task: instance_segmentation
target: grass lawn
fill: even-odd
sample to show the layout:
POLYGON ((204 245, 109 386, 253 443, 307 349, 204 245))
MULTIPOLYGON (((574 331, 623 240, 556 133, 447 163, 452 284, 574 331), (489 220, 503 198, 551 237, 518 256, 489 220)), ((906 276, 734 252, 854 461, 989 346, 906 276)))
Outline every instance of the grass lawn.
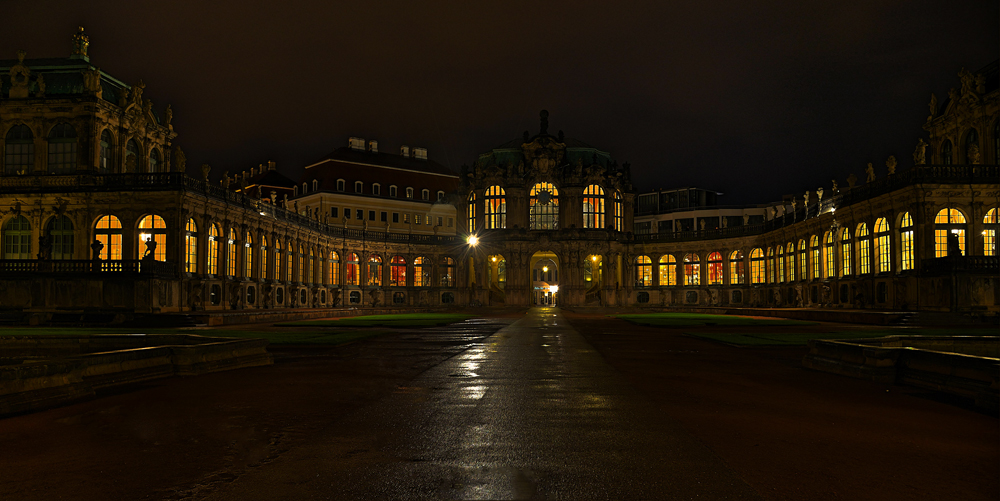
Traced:
POLYGON ((342 318, 335 320, 319 320, 303 321, 274 324, 280 327, 376 327, 407 328, 440 326, 462 321, 472 318, 476 315, 441 313, 416 313, 414 314, 402 314, 372 315, 342 318))
POLYGON ((732 315, 722 315, 687 313, 652 313, 648 314, 629 314, 615 315, 615 317, 635 324, 642 325, 666 327, 713 326, 782 326, 815 325, 815 322, 781 319, 763 319, 732 315))
POLYGON ((885 334, 862 330, 834 332, 815 332, 763 333, 726 333, 712 332, 708 333, 686 332, 687 335, 742 346, 806 346, 809 340, 816 339, 856 339, 876 337, 880 337, 885 334))
POLYGON ((325 330, 321 329, 307 330, 300 329, 288 330, 268 330, 264 331, 223 329, 163 329, 71 328, 44 328, 15 327, 11 328, 0 328, 0 336, 12 336, 65 335, 82 336, 104 334, 124 335, 131 334, 180 334, 199 335, 209 337, 256 338, 265 338, 273 345, 318 344, 335 345, 377 336, 392 332, 384 329, 346 330, 325 330))

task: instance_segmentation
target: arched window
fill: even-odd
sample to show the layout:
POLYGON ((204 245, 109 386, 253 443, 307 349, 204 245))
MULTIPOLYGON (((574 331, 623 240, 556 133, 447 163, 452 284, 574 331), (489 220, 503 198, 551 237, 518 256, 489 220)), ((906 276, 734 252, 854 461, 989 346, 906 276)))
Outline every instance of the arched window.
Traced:
POLYGON ((836 276, 835 255, 835 238, 833 230, 825 233, 825 263, 824 278, 831 278, 836 276))
POLYGON ((159 150, 155 148, 153 148, 150 153, 148 164, 148 173, 156 173, 160 172, 161 168, 161 160, 159 150))
POLYGON ((639 256, 635 258, 635 266, 636 280, 635 285, 638 287, 648 287, 652 285, 652 263, 649 257, 645 256, 639 256))
POLYGON ((394 256, 391 260, 390 281, 389 285, 402 287, 406 286, 406 276, 407 264, 405 259, 401 256, 394 256))
POLYGON ((799 268, 799 274, 798 279, 803 281, 808 279, 808 271, 807 252, 807 248, 805 239, 800 239, 798 243, 799 255, 798 254, 799 268))
POLYGON ((467 202, 467 208, 468 233, 473 233, 477 230, 477 225, 476 200, 475 191, 469 194, 467 202))
POLYGON ((558 191, 555 186, 550 183, 544 182, 534 184, 531 190, 529 198, 530 216, 530 229, 535 230, 554 230, 558 229, 558 216, 559 212, 558 199, 558 191))
POLYGON ((3 231, 4 253, 4 258, 22 260, 32 259, 31 252, 31 240, 32 234, 31 225, 28 219, 22 215, 16 215, 5 224, 3 231))
POLYGON ((414 195, 414 189, 411 187, 407 187, 406 190, 406 198, 409 199, 413 199, 414 195))
POLYGON ((426 258, 422 257, 418 257, 414 259, 413 266, 413 286, 418 287, 425 287, 430 285, 430 269, 429 271, 430 263, 426 263, 426 258))
POLYGON ((363 182, 359 181, 355 181, 355 193, 359 194, 363 193, 363 182))
POLYGON ((390 185, 389 188, 389 196, 394 198, 397 197, 398 189, 396 185, 390 185))
POLYGON ((208 239, 208 248, 205 272, 209 275, 214 275, 218 274, 218 270, 220 254, 220 243, 221 233, 217 224, 211 224, 208 239))
MULTIPOLYGON (((380 188, 381 188, 379 183, 373 183, 372 186, 372 194, 375 195, 380 195, 380 188)), ((314 186, 314 190, 315 192, 315 188, 314 186)))
POLYGON ((485 204, 486 229, 502 229, 506 227, 506 213, 505 192, 501 186, 490 186, 485 192, 484 198, 485 204))
POLYGON ((250 279, 254 277, 253 270, 253 257, 254 253, 253 242, 253 238, 251 233, 247 232, 245 236, 244 245, 244 278, 250 279))
MULTIPOLYGON (((972 146, 975 145, 976 149, 979 150, 979 140, 978 131, 974 128, 969 130, 966 136, 963 153, 966 155, 966 164, 971 164, 972 162, 970 158, 968 158, 968 154, 972 146)), ((984 163, 981 159, 979 163, 984 163)))
POLYGON ((305 276, 308 280, 309 283, 316 283, 316 265, 315 254, 314 250, 311 246, 309 249, 307 267, 307 272, 305 276))
POLYGON ((237 250, 237 235, 234 228, 230 228, 228 232, 228 237, 226 241, 227 275, 234 278, 237 274, 237 259, 238 255, 237 250))
MULTIPOLYGON (((319 187, 318 180, 313 178, 312 183, 312 191, 319 191, 319 187)), ((379 194, 377 190, 376 189, 375 195, 379 194)), ((376 185, 375 184, 376 188, 378 187, 377 183, 376 185)))
POLYGON ((74 237, 74 228, 71 220, 66 215, 53 217, 47 224, 46 231, 47 235, 51 238, 51 259, 56 260, 64 260, 73 259, 74 237))
POLYGON ((356 286, 359 285, 360 276, 359 263, 359 256, 355 253, 350 253, 348 256, 348 260, 346 264, 346 285, 352 285, 356 286))
POLYGON ((140 257, 144 257, 149 248, 145 242, 151 239, 156 243, 152 256, 155 261, 166 261, 167 238, 166 231, 166 225, 163 218, 154 214, 145 216, 141 219, 138 226, 139 230, 139 251, 140 257))
POLYGON ((941 163, 944 165, 950 165, 953 163, 952 150, 952 144, 950 140, 945 140, 941 148, 941 163))
POLYGON ((269 253, 268 241, 266 236, 262 236, 260 250, 261 253, 260 268, 258 275, 262 280, 268 280, 272 278, 272 274, 268 267, 273 260, 269 260, 268 251, 269 253))
POLYGON ((346 181, 343 179, 338 179, 336 182, 337 191, 342 192, 346 191, 346 181))
POLYGON ((776 262, 775 260, 777 266, 776 270, 777 282, 781 283, 785 281, 785 267, 784 248, 781 244, 776 247, 776 262))
MULTIPOLYGON (((497 287, 501 290, 505 290, 506 278, 506 262, 502 255, 497 263, 497 287)), ((587 264, 590 264, 589 260, 587 264)))
POLYGON ((298 266, 296 272, 296 283, 304 283, 304 279, 309 275, 306 268, 306 254, 302 245, 298 245, 298 266))
POLYGON ((369 256, 368 265, 367 284, 370 286, 381 286, 382 282, 381 271, 382 260, 380 256, 373 254, 369 256))
POLYGON ((52 128, 48 136, 48 172, 52 174, 66 174, 71 173, 76 170, 77 164, 77 135, 75 130, 69 123, 60 123, 52 128))
POLYGON ((197 225, 193 218, 189 218, 185 230, 185 272, 192 274, 197 273, 198 236, 197 225))
POLYGON ((786 261, 788 282, 792 282, 796 280, 796 275, 797 271, 795 259, 795 246, 793 242, 788 242, 786 249, 786 261))
POLYGON ((685 255, 683 259, 685 281, 684 285, 689 286, 695 286, 700 285, 700 260, 697 254, 690 253, 685 255))
POLYGON ((878 264, 877 273, 885 273, 891 271, 891 257, 890 236, 889 227, 885 218, 880 218, 876 220, 874 227, 874 236, 875 254, 878 260, 878 264))
POLYGON ((938 212, 935 218, 934 224, 935 244, 935 257, 943 257, 951 255, 965 255, 966 218, 959 210, 952 208, 945 208, 938 212), (958 247, 957 252, 949 251, 949 239, 952 242, 951 247, 958 247))
POLYGON ((443 191, 438 191, 436 197, 437 202, 444 202, 445 200, 445 192, 443 191))
POLYGON ((112 137, 110 132, 106 129, 102 131, 100 141, 100 155, 98 169, 99 174, 109 173, 113 165, 112 154, 112 137))
POLYGON ((440 285, 443 287, 454 287, 454 267, 455 269, 454 259, 447 257, 443 257, 441 261, 441 274, 440 285))
POLYGON ((774 252, 774 248, 770 247, 767 250, 767 273, 768 283, 775 283, 776 272, 774 252))
POLYGON ((709 255, 707 260, 708 272, 708 285, 722 285, 723 281, 723 265, 721 252, 714 252, 709 255))
POLYGON ((743 255, 741 250, 736 250, 731 253, 729 257, 730 265, 730 285, 741 285, 745 283, 744 255, 743 255))
POLYGON ((852 273, 852 251, 851 232, 849 228, 843 228, 841 232, 841 276, 850 276, 852 273))
POLYGON ((765 258, 763 250, 760 248, 754 248, 750 255, 750 266, 751 284, 764 284, 766 276, 765 271, 765 258))
POLYGON ((422 189, 421 193, 422 199, 422 200, 427 201, 431 200, 430 199, 430 191, 427 189, 422 189))
POLYGON ((659 284, 662 286, 667 286, 672 287, 677 285, 677 262, 675 257, 669 254, 665 254, 659 258, 659 284))
POLYGON ((6 135, 5 148, 5 164, 4 173, 10 175, 24 175, 34 170, 34 155, 35 151, 33 135, 29 127, 23 124, 19 124, 11 128, 6 135))
POLYGON ((858 225, 856 233, 858 249, 858 273, 862 275, 871 274, 871 256, 870 252, 871 246, 871 238, 866 223, 862 223, 858 225))
POLYGON ((328 256, 327 283, 330 285, 339 285, 339 280, 340 262, 339 255, 336 251, 331 251, 328 256))
POLYGON ((622 196, 621 192, 616 190, 614 193, 614 229, 619 232, 624 231, 623 224, 623 205, 622 196))
POLYGON ((134 139, 129 139, 126 144, 125 159, 124 165, 126 173, 136 173, 140 164, 139 155, 139 149, 138 145, 134 139))
POLYGON ((603 229, 605 213, 604 206, 604 191, 601 186, 595 184, 587 186, 583 194, 583 224, 584 228, 592 228, 603 229))
POLYGON ((122 260, 122 237, 123 233, 122 226, 119 219, 112 215, 106 215, 99 218, 95 226, 95 239, 99 241, 103 246, 100 252, 100 259, 105 260, 122 260))
POLYGON ((812 235, 810 239, 812 266, 812 279, 817 280, 822 278, 821 271, 821 250, 819 236, 817 235, 812 235))
POLYGON ((983 221, 984 226, 983 235, 983 256, 997 256, 997 241, 996 236, 998 225, 998 219, 1000 219, 1000 209, 996 208, 991 208, 986 214, 983 221))
POLYGON ((294 247, 292 243, 288 242, 286 246, 284 269, 284 277, 283 277, 286 282, 291 282, 293 275, 293 261, 294 247))

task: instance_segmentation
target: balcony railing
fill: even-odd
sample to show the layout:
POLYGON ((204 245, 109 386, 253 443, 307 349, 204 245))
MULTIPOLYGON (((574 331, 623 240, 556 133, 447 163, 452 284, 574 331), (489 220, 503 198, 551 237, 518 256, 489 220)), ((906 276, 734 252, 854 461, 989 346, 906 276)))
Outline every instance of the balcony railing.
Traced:
POLYGON ((38 274, 128 274, 164 278, 170 278, 176 275, 174 263, 148 260, 5 260, 0 260, 0 275, 38 274))
POLYGON ((947 257, 935 258, 922 260, 922 272, 927 275, 945 275, 953 273, 984 273, 996 275, 1000 272, 1000 257, 994 256, 951 256, 947 257))

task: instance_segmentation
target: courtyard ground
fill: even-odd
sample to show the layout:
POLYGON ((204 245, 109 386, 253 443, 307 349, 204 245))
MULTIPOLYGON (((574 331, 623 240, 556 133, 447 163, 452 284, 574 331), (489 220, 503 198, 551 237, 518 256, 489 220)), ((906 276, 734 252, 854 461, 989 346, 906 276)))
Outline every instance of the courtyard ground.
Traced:
MULTIPOLYGON (((766 499, 996 499, 999 490, 1000 438, 997 419, 922 390, 872 383, 801 368, 805 346, 734 346, 694 335, 731 335, 734 328, 755 337, 807 332, 886 331, 833 324, 643 327, 605 316, 565 313, 564 317, 583 337, 582 352, 592 345, 612 376, 627 382, 634 399, 661 416, 664 425, 701 443, 741 480, 766 499)), ((520 313, 491 321, 471 320, 464 326, 421 329, 361 328, 355 332, 378 333, 346 344, 274 344, 275 365, 185 378, 170 378, 106 392, 98 399, 0 421, 0 499, 237 499, 223 496, 297 457, 311 457, 316 446, 339 434, 357 413, 398 401, 427 405, 427 397, 414 382, 442 366, 490 343, 493 331, 521 317, 520 313)), ((368 455, 367 434, 359 432, 340 444, 345 454, 332 464, 348 467, 382 467, 368 455)), ((290 328, 263 326, 247 326, 246 331, 284 333, 290 328)))

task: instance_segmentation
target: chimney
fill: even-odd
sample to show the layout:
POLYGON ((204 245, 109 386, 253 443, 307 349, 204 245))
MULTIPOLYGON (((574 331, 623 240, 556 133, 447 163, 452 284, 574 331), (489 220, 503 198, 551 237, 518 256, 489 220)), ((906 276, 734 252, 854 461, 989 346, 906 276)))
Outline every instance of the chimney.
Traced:
POLYGON ((368 142, 368 151, 372 153, 378 153, 378 143, 376 140, 372 140, 368 142))
POLYGON ((276 170, 276 162, 274 161, 269 160, 268 163, 268 171, 275 170, 276 170))
POLYGON ((404 145, 400 147, 400 156, 407 157, 407 159, 410 155, 410 149, 408 146, 404 145))
POLYGON ((427 158, 427 149, 425 148, 413 148, 413 157, 417 159, 426 160, 427 158))
POLYGON ((349 146, 351 150, 365 151, 365 142, 364 138, 352 137, 349 140, 349 146))

